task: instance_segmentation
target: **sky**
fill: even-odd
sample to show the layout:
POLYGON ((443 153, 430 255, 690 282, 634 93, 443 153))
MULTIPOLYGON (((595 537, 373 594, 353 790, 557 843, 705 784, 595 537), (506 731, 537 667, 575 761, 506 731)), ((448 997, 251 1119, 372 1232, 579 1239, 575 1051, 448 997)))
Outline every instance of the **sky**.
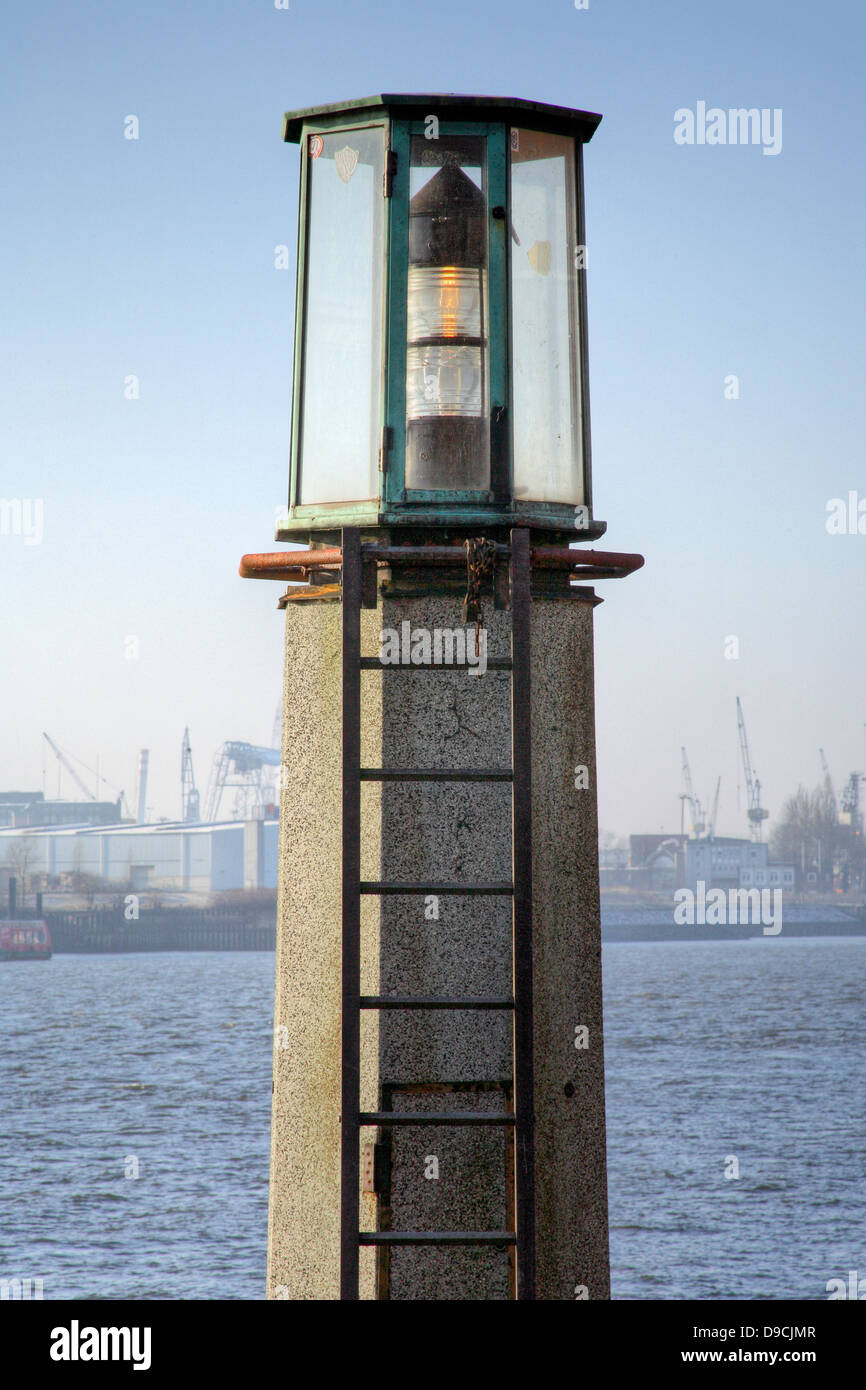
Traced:
MULTIPOLYGON (((240 555, 273 548, 274 518, 287 496, 299 150, 280 141, 283 110, 386 91, 487 93, 534 99, 603 113, 603 122, 585 151, 594 513, 609 524, 602 546, 647 557, 638 575, 597 584, 596 685, 600 826, 616 835, 680 829, 680 746, 687 746, 696 790, 706 804, 721 776, 718 834, 746 833, 735 702, 742 697, 754 765, 772 818, 798 783, 817 784, 823 746, 838 790, 852 770, 866 771, 866 646, 862 639, 866 534, 829 534, 828 503, 866 498, 863 433, 863 59, 866 19, 859 0, 592 0, 581 10, 570 0, 449 0, 409 5, 341 0, 192 0, 136 4, 7 0, 0 30, 2 361, 0 368, 0 497, 8 502, 0 536, 2 650, 0 788, 57 790, 57 767, 41 731, 106 779, 103 795, 134 791, 138 749, 150 748, 152 817, 179 815, 181 738, 189 725, 197 780, 203 791, 223 740, 269 743, 283 672, 279 585, 239 580, 240 555), (758 145, 677 143, 675 114, 699 104, 782 112, 778 153, 758 145), (292 269, 275 268, 278 245, 290 247, 292 269)), ((79 795, 64 773, 63 796, 79 795)))

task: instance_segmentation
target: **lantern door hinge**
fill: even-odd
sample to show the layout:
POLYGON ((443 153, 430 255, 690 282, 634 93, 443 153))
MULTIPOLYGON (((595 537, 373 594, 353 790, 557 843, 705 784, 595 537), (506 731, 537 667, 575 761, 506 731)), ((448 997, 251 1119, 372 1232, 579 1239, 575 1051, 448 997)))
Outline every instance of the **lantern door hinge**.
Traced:
POLYGON ((388 455, 393 445, 393 428, 387 424, 383 426, 381 443, 379 457, 379 466, 380 472, 386 472, 388 455))
POLYGON ((386 151, 385 162, 385 169, 383 179, 383 196, 387 198, 392 196, 393 181, 396 174, 398 158, 396 151, 390 149, 386 151))
POLYGON ((386 1142, 372 1143, 362 1145, 362 1190, 366 1193, 383 1195, 390 1193, 391 1171, 390 1147, 386 1142))

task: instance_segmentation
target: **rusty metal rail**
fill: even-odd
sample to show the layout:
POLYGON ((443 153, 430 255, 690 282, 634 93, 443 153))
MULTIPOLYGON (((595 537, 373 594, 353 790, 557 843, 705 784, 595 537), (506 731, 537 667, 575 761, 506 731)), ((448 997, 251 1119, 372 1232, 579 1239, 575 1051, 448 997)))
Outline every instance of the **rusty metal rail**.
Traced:
MULTIPOLYGON (((644 566, 644 557, 634 553, 576 549, 568 546, 541 545, 530 547, 530 563, 533 568, 569 570, 575 579, 583 580, 625 577, 644 566)), ((267 579, 288 582, 304 582, 313 573, 319 571, 333 572, 342 570, 343 560, 341 547, 246 554, 241 559, 239 573, 242 578, 267 579)), ((380 568, 396 562, 409 566, 460 567, 466 565, 466 553, 463 545, 436 545, 414 546, 361 543, 361 553, 364 561, 374 560, 380 568)), ((497 556, 511 557, 511 545, 496 543, 497 556)))

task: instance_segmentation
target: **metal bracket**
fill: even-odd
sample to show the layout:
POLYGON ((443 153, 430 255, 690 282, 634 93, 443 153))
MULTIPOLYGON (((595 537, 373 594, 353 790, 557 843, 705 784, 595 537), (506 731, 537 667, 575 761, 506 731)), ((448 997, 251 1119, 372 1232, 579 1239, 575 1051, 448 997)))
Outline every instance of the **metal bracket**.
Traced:
POLYGON ((391 1157, 389 1144, 382 1142, 378 1143, 365 1143, 362 1147, 362 1189, 365 1193, 382 1195, 390 1193, 391 1181, 391 1157))
POLYGON ((398 157, 396 151, 390 149, 386 151, 385 162, 385 169, 383 177, 383 196, 389 199, 392 195, 393 182, 396 174, 398 157))
POLYGON ((387 471, 387 464, 388 456, 393 446, 393 427, 385 423, 382 429, 382 434, 379 457, 379 470, 382 474, 387 471))

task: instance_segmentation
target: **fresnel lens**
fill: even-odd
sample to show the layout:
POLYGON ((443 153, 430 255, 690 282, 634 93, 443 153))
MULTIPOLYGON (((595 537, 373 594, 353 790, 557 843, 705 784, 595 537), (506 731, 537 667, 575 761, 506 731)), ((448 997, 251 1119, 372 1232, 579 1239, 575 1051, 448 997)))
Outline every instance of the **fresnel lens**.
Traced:
POLYGON ((486 257, 487 235, 484 197, 481 190, 446 152, 446 162, 410 201, 407 324, 407 412, 406 487, 413 489, 486 489, 489 477, 486 367, 486 257))

